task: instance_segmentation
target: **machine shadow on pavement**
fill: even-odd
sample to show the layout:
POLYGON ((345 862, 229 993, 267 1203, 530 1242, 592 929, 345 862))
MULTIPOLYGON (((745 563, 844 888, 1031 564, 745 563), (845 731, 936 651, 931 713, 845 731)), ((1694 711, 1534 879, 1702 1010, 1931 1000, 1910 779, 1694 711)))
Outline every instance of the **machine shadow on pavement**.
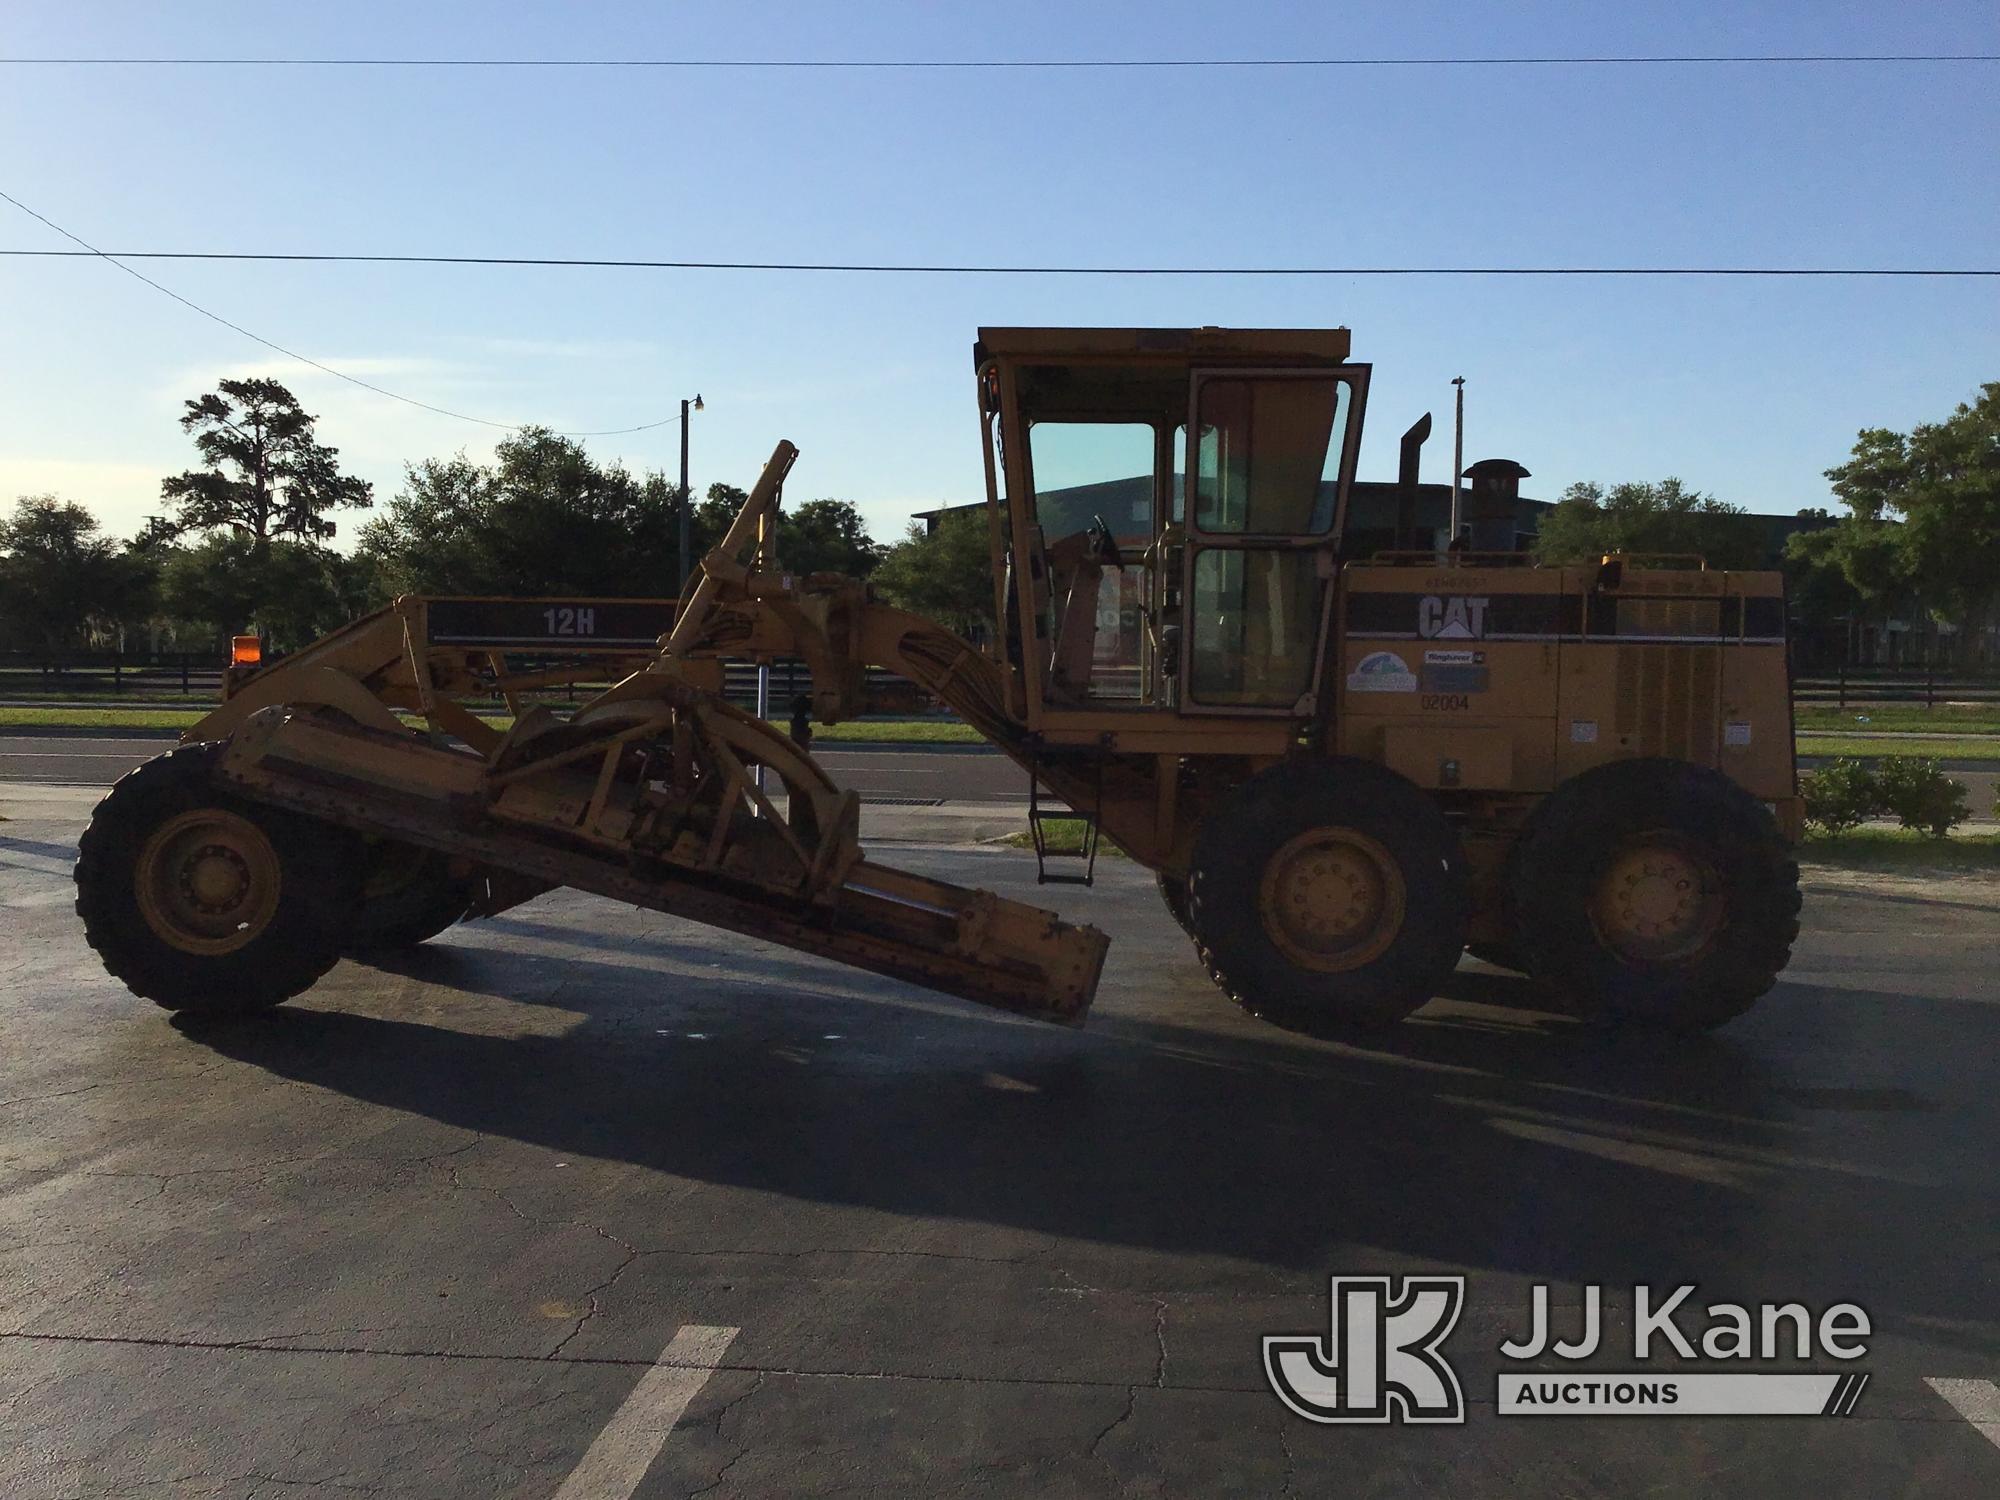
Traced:
MULTIPOLYGON (((393 970, 430 987, 421 1021, 296 1004, 240 1024, 173 1023, 208 1048, 274 1075, 497 1138, 801 1202, 1008 1228, 1070 1239, 1303 1273, 1460 1267, 1577 1284, 1698 1279, 1709 1292, 1737 1291, 1775 1234, 1789 1244, 1787 1296, 1825 1303, 1870 1285, 1878 1324, 1956 1321, 1991 1271, 1951 1247, 1979 1234, 1980 1195, 1841 1155, 1842 1133, 1801 1117, 1828 1104, 1875 1111, 1921 1107, 1891 1091, 1853 1100, 1811 1087, 1728 1036, 1673 1041, 1584 1030, 1559 1018, 1443 1003, 1356 1046, 1319 1042, 1203 1011, 1170 980, 1157 1006, 1127 986, 1079 1033, 993 1017, 753 944, 708 978, 660 972, 656 960, 677 954, 670 933, 601 940, 552 926, 550 936, 655 959, 648 967, 447 942, 403 956, 393 970), (562 1034, 506 1034, 516 1007, 556 1006, 580 1018, 562 1034)), ((1795 1028, 1839 1028, 1842 1007, 1898 1004, 1900 997, 1782 984, 1770 1007, 1795 1028)), ((1989 1052, 2000 1039, 2000 1011, 1946 1005, 1959 1045, 1989 1052)), ((1509 977, 1461 969, 1453 986, 1463 1000, 1520 994, 1509 977)), ((361 994, 341 970, 317 994, 334 1007, 361 994)), ((529 938, 534 922, 514 918, 509 933, 529 938)))
POLYGON ((74 843, 27 839, 6 835, 0 835, 0 851, 8 851, 51 858, 60 860, 66 865, 73 861, 75 854, 74 843))

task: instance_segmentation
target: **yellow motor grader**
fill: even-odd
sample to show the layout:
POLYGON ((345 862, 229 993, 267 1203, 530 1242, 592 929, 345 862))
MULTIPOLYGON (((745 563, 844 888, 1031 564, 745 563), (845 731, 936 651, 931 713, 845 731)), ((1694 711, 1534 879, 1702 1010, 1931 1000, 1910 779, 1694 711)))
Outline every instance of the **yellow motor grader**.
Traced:
MULTIPOLYGON (((565 718, 523 697, 548 679, 509 665, 506 630, 478 624, 508 602, 406 598, 242 679, 178 749, 132 772, 101 802, 79 846, 78 911, 103 962, 134 991, 172 1009, 243 1012, 305 990, 347 950, 405 944, 568 884, 1041 1018, 1078 1022, 1094 995, 1108 940, 1032 906, 885 867, 862 852, 858 808, 796 740, 722 697, 724 662, 798 658, 811 673, 810 715, 831 724, 868 709, 867 670, 889 671, 942 702, 1024 769, 1043 877, 1087 881, 1100 835, 1152 871, 1215 982, 1249 1011, 1316 1033, 1399 1019, 1431 998, 1468 946, 1602 1018, 1693 1029, 1727 1021, 1771 987, 1797 933, 1796 798, 1782 583, 1775 573, 1716 571, 1691 558, 1610 557, 1589 566, 1533 567, 1523 554, 1417 546, 1411 533, 1363 558, 1342 552, 1371 367, 1350 361, 1347 330, 982 329, 974 354, 997 628, 978 646, 835 575, 788 575, 772 549, 783 484, 798 452, 783 441, 656 641, 630 602, 520 601, 557 635, 612 638, 634 653, 633 670, 565 718), (1082 822, 1081 863, 1067 876, 1043 828, 1056 815, 1082 822), (497 692, 517 713, 500 729, 466 707, 497 692)), ((1405 502, 1414 494, 1415 446, 1405 439, 1405 502)))

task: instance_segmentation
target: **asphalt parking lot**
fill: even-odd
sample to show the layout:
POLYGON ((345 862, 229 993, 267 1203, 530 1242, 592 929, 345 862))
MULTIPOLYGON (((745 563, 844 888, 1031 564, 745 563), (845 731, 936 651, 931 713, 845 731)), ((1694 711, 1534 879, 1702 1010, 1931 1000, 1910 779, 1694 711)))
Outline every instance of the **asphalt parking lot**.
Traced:
POLYGON ((1305 1040, 1239 1015, 1208 985, 1142 872, 1110 860, 1095 891, 1036 891, 1026 855, 908 846, 883 858, 1056 906, 1113 934, 1108 976, 1087 1030, 1052 1030, 668 918, 564 892, 449 934, 390 968, 344 963, 305 998, 249 1024, 187 1026, 129 996, 94 964, 68 907, 76 818, 15 818, 0 836, 0 1492, 10 1496, 555 1496, 1412 1494, 1973 1495, 2000 1489, 2000 1089, 1996 1091, 2000 890, 1812 878, 1799 959, 1771 998, 1711 1040, 1667 1043, 1601 1035, 1524 1008, 1519 982, 1471 962, 1420 1017, 1363 1047, 1305 1040), (1859 1302, 1873 1318, 1867 1395, 1849 1418, 1508 1418, 1493 1409, 1498 1342, 1523 1329, 1532 1284, 1573 1309, 1582 1285, 1699 1282, 1701 1299, 1859 1302), (1262 1334, 1326 1332, 1328 1276, 1421 1272, 1468 1277, 1468 1307, 1446 1349, 1469 1398, 1464 1426, 1321 1426, 1286 1413, 1262 1377, 1262 1334))

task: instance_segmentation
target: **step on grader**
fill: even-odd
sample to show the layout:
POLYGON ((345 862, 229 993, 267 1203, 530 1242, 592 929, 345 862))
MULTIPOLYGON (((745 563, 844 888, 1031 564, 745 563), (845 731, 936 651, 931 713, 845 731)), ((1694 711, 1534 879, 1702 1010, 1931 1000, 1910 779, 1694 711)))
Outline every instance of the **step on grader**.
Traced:
POLYGON ((1609 557, 1588 566, 1534 567, 1521 553, 1420 545, 1412 529, 1420 424, 1406 437, 1397 529, 1365 555, 1347 516, 1371 367, 1350 360, 1347 330, 982 329, 974 352, 996 626, 982 645, 873 599, 861 581, 786 574, 771 542, 794 447, 782 442, 656 642, 615 607, 535 600, 550 635, 623 643, 633 670, 565 718, 519 697, 546 683, 465 621, 503 603, 405 598, 264 669, 234 675, 229 696, 176 749, 127 775, 98 807, 79 847, 77 908, 102 961, 135 992, 175 1010, 243 1013, 306 989, 345 953, 405 945, 565 885, 681 916, 1041 1019, 1080 1022, 1098 983, 1108 940, 1039 908, 882 866, 862 851, 857 797, 836 787, 799 742, 721 696, 723 663, 798 658, 810 670, 810 716, 831 724, 871 709, 868 669, 884 669, 943 703, 1025 771, 1043 877, 1086 881, 1100 835, 1148 869, 1217 985, 1249 1011, 1315 1033, 1394 1021, 1429 1000, 1466 950, 1524 972, 1567 1008, 1608 1020, 1702 1028, 1736 1016, 1774 983, 1797 932, 1796 797, 1782 582, 1775 573, 1715 571, 1690 558, 1609 557), (1083 827, 1082 859, 1066 866, 1044 833, 1049 797, 1083 827), (518 711, 503 731, 466 706, 497 693, 518 711))

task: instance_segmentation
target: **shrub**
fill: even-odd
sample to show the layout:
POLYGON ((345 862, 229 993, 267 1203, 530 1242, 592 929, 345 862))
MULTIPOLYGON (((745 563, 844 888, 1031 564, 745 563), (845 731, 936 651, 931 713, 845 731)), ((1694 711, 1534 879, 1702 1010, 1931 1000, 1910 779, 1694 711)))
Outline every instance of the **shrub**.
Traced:
POLYGON ((1841 758, 1800 777, 1800 787, 1805 803, 1807 821, 1830 834, 1839 834, 1857 826, 1880 811, 1880 795, 1875 776, 1867 765, 1857 760, 1841 758))
POLYGON ((1889 756, 1881 760, 1874 776, 1881 808, 1896 817, 1904 828, 1927 830, 1933 837, 1946 837, 1952 828, 1968 819, 1970 812, 1965 786, 1944 774, 1933 757, 1889 756))

